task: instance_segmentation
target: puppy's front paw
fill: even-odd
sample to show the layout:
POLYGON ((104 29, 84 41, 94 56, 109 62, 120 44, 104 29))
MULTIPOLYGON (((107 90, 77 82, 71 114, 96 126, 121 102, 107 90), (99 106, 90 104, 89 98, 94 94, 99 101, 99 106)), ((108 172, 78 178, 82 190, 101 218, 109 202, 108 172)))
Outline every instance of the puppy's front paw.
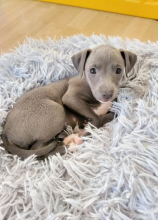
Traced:
POLYGON ((73 145, 69 147, 68 150, 69 152, 74 153, 77 149, 77 145, 73 145))
POLYGON ((70 135, 65 138, 64 137, 63 143, 68 146, 68 150, 73 153, 74 152, 75 152, 77 148, 77 144, 78 145, 83 143, 83 141, 79 136, 79 134, 72 134, 70 135))

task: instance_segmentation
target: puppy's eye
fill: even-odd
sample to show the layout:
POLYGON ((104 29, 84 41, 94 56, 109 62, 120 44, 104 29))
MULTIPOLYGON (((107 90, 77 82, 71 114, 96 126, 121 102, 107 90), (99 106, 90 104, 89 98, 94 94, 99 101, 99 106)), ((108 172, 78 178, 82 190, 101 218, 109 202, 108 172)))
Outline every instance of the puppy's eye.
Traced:
POLYGON ((116 70, 116 74, 121 74, 122 71, 121 68, 117 68, 116 70))
POLYGON ((91 74, 96 74, 96 69, 95 68, 91 68, 90 71, 91 74))

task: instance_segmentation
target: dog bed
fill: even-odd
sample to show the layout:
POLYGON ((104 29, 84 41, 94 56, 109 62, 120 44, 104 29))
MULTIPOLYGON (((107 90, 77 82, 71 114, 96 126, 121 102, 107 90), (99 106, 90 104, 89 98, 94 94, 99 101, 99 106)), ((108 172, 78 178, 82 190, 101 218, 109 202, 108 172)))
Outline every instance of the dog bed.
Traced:
POLYGON ((100 129, 95 128, 89 124, 87 130, 91 133, 91 137, 86 137, 84 143, 78 147, 77 151, 73 154, 50 156, 48 160, 38 161, 34 155, 24 160, 22 160, 15 155, 11 155, 6 152, 1 145, 0 152, 0 220, 86 220, 90 219, 99 220, 154 220, 158 219, 158 42, 154 43, 144 43, 137 40, 132 41, 128 39, 125 41, 118 37, 110 37, 106 38, 104 35, 87 37, 83 35, 74 36, 66 38, 62 38, 58 40, 50 38, 46 41, 27 38, 24 43, 10 53, 2 55, 0 59, 0 133, 2 133, 3 125, 9 110, 13 105, 18 97, 27 91, 41 85, 47 84, 52 82, 77 73, 71 62, 71 55, 87 48, 91 48, 101 44, 108 44, 131 51, 137 54, 138 60, 134 68, 130 78, 123 77, 118 97, 118 102, 113 104, 112 111, 116 113, 117 117, 112 121, 100 129), (133 72, 136 76, 133 80, 133 72))

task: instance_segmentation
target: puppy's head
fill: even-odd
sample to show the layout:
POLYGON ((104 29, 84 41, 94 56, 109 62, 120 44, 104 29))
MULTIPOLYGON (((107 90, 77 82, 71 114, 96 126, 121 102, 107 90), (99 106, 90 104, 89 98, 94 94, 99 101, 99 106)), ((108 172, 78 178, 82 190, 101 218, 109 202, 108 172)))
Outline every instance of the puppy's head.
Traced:
POLYGON ((136 63, 137 57, 134 53, 127 51, 123 50, 119 50, 109 45, 102 45, 92 49, 88 49, 78 53, 72 56, 72 61, 75 67, 81 75, 81 76, 85 75, 87 81, 90 87, 94 97, 99 101, 103 103, 109 101, 111 101, 115 99, 117 95, 119 86, 119 83, 123 75, 126 74, 127 77, 127 75, 134 65, 136 63))

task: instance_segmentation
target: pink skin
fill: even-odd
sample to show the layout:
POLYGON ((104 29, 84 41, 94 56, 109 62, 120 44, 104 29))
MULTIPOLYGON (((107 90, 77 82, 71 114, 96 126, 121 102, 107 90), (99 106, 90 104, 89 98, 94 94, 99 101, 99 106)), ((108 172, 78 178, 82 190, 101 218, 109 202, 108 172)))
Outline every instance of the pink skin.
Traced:
POLYGON ((70 135, 63 139, 65 140, 63 141, 65 145, 68 145, 73 146, 77 144, 78 145, 82 143, 83 142, 81 138, 80 139, 79 134, 72 134, 70 135))
POLYGON ((79 134, 72 134, 70 135, 63 139, 65 140, 63 141, 65 145, 69 146, 68 149, 71 153, 75 152, 77 148, 77 145, 79 145, 83 143, 83 141, 79 136, 79 134))
MULTIPOLYGON (((76 151, 77 147, 77 145, 79 145, 83 143, 83 139, 82 141, 81 137, 84 136, 85 130, 84 128, 84 130, 80 130, 80 132, 76 134, 72 134, 66 137, 63 141, 66 146, 68 146, 68 150, 73 153, 74 152, 76 151)), ((102 103, 97 109, 93 109, 94 112, 99 116, 100 116, 107 113, 111 107, 112 106, 112 102, 104 102, 106 103, 102 103)))

